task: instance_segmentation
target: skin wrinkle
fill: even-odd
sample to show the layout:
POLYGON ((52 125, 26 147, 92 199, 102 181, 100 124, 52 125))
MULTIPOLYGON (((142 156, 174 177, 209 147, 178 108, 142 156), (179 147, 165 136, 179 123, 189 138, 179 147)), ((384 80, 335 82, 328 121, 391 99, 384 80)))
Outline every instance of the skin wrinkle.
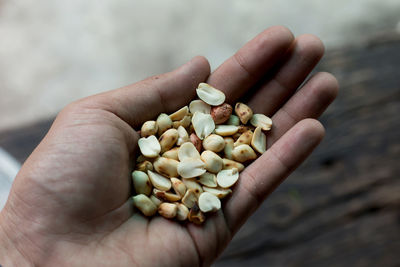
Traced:
POLYGON ((162 90, 159 86, 154 84, 153 87, 157 93, 157 95, 159 99, 159 101, 157 102, 161 103, 162 107, 162 111, 163 109, 164 111, 169 110, 166 105, 165 96, 164 98, 165 91, 162 90))
MULTIPOLYGON (((273 30, 265 31, 258 35, 256 38, 248 43, 253 46, 253 54, 265 56, 265 52, 269 45, 275 43, 276 47, 273 48, 280 51, 281 56, 285 55, 292 45, 295 39, 292 33, 285 27, 279 26, 274 26, 273 30), (284 34, 281 32, 285 32, 284 34)), ((256 66, 253 64, 254 70, 250 70, 248 67, 244 68, 250 71, 248 72, 253 74, 250 76, 258 76, 260 75, 255 75, 255 71, 259 71, 260 66, 256 66)), ((277 57, 275 54, 270 54, 270 57, 274 58, 277 57)), ((241 54, 243 50, 242 51, 243 47, 237 54, 241 54)), ((278 63, 280 61, 276 61, 274 65, 278 63)), ((267 62, 263 62, 264 64, 267 62)), ((262 73, 258 73, 261 75, 262 73)), ((251 66, 251 64, 248 65, 251 66)))
MULTIPOLYGON (((309 110, 306 114, 301 114, 301 116, 294 116, 292 111, 287 110, 288 106, 295 111, 299 110, 289 102, 284 106, 273 116, 273 120, 283 115, 286 119, 290 119, 292 121, 287 125, 293 125, 293 122, 298 121, 301 119, 309 117, 317 117, 325 110, 326 106, 330 104, 336 96, 338 87, 336 79, 334 78, 329 82, 324 82, 325 86, 319 85, 320 81, 326 75, 323 73, 318 73, 310 79, 308 83, 300 90, 295 94, 296 101, 294 100, 292 101, 298 103, 302 101, 310 101, 307 99, 323 99, 319 101, 319 102, 309 108, 314 108, 313 112, 311 112, 315 114, 310 114, 309 110), (329 90, 325 89, 329 87, 329 90)), ((331 77, 329 74, 330 79, 331 77)))
MULTIPOLYGON (((124 98, 118 97, 114 94, 110 93, 116 90, 110 90, 112 91, 102 93, 76 101, 68 105, 67 108, 72 110, 71 114, 76 113, 73 111, 80 111, 76 115, 81 115, 85 110, 89 111, 89 114, 94 114, 99 115, 92 111, 104 111, 109 113, 109 114, 119 118, 123 123, 128 125, 128 129, 132 129, 133 130, 129 122, 130 115, 128 110, 124 107, 123 102, 124 98), (117 107, 119 108, 112 108, 117 107)), ((126 92, 129 88, 124 87, 118 90, 123 90, 126 92)))
MULTIPOLYGON (((120 130, 117 132, 122 132, 129 149, 130 150, 136 147, 136 142, 133 142, 138 136, 135 130, 121 117, 116 113, 112 112, 112 110, 110 110, 100 107, 96 107, 96 105, 92 106, 94 107, 87 106, 86 108, 90 111, 90 113, 94 112, 94 114, 99 115, 95 112, 100 111, 101 113, 106 112, 107 116, 105 116, 107 119, 109 115, 113 116, 109 118, 109 121, 112 122, 112 125, 118 125, 114 127, 118 130, 120 130), (113 120, 116 119, 118 120, 113 120)), ((82 123, 82 126, 88 126, 88 124, 82 123)), ((104 118, 103 116, 100 121, 104 122, 104 118)), ((77 116, 81 115, 81 113, 76 113, 77 116)), ((81 109, 79 110, 84 110, 85 108, 81 109)), ((95 122, 91 122, 94 123, 96 126, 95 122)), ((106 125, 109 126, 111 125, 106 125)))
MULTIPOLYGON (((155 235, 152 239, 148 239, 154 241, 157 245, 155 246, 160 246, 161 250, 165 252, 166 255, 173 255, 174 253, 175 252, 170 250, 175 248, 170 246, 171 243, 176 243, 173 241, 180 242, 176 239, 176 235, 174 235, 171 239, 167 240, 162 236, 166 234, 169 235, 169 233, 166 233, 160 232, 160 228, 157 224, 161 221, 156 219, 163 219, 161 218, 156 218, 153 220, 149 220, 151 221, 147 223, 148 227, 153 229, 152 231, 153 235, 155 235), (173 237, 174 241, 171 240, 173 237)), ((170 224, 174 222, 169 221, 165 222, 170 224)), ((173 228, 176 225, 172 225, 173 228)))
MULTIPOLYGON (((193 240, 188 232, 188 228, 180 224, 177 226, 181 229, 179 230, 187 237, 184 239, 188 239, 193 240)), ((193 253, 198 256, 197 257, 198 259, 197 264, 199 264, 199 255, 197 251, 196 246, 193 242, 192 244, 192 248, 191 253, 193 253)), ((181 244, 181 239, 179 239, 179 251, 184 251, 184 250, 186 246, 181 244)), ((182 266, 188 266, 188 263, 183 261, 181 265, 182 266)), ((190 256, 189 259, 191 258, 190 256)), ((188 254, 190 254, 189 252, 188 254)), ((183 260, 182 258, 181 260, 183 260)))
MULTIPOLYGON (((11 245, 12 243, 13 248, 15 248, 19 255, 28 262, 31 262, 31 258, 26 255, 25 254, 21 248, 13 243, 12 241, 15 237, 14 235, 10 236, 7 230, 5 229, 3 224, 0 224, 0 227, 2 231, 5 235, 6 237, 10 242, 11 245)), ((13 220, 11 219, 9 219, 9 222, 11 222, 11 224, 14 224, 13 220)), ((34 244, 35 243, 31 242, 28 238, 29 242, 30 242, 34 244)), ((18 228, 15 224, 14 226, 14 227, 18 228)), ((10 216, 6 216, 10 218, 12 217, 10 216)), ((1 213, 4 214, 6 213, 1 213)))
MULTIPOLYGON (((210 265, 210 261, 209 259, 216 258, 216 255, 217 251, 215 246, 218 242, 219 234, 218 235, 215 219, 206 224, 208 225, 206 226, 210 228, 206 229, 211 232, 211 236, 215 237, 215 238, 217 242, 209 242, 211 243, 208 248, 209 251, 211 251, 211 253, 205 253, 206 255, 210 255, 208 256, 208 260, 203 263, 209 265, 210 265), (210 248, 211 246, 211 250, 210 248), (211 230, 208 230, 209 229, 211 230)), ((214 213, 213 215, 215 215, 214 213)), ((207 219, 209 219, 208 217, 207 219)))
POLYGON ((300 120, 300 118, 296 118, 294 114, 293 116, 289 111, 287 111, 285 106, 280 109, 281 114, 280 115, 285 117, 286 119, 290 120, 289 126, 290 125, 292 125, 296 123, 296 122, 300 120))
MULTIPOLYGON (((122 102, 120 98, 116 97, 112 94, 109 96, 104 96, 108 93, 101 93, 103 94, 95 95, 93 100, 87 99, 81 100, 77 103, 69 104, 71 105, 70 109, 72 110, 71 115, 77 115, 79 119, 82 119, 81 115, 84 114, 95 115, 95 118, 99 117, 99 122, 104 122, 105 117, 114 124, 118 125, 117 129, 120 129, 123 134, 127 133, 126 143, 134 145, 132 141, 135 131, 132 127, 133 123, 128 123, 130 117, 128 112, 123 112, 128 115, 122 115, 119 111, 122 106, 123 108, 122 102), (113 109, 113 104, 114 106, 116 101, 120 104, 116 105, 120 108, 118 109, 113 109), (109 97, 113 98, 112 105, 106 103, 109 101, 109 97), (100 118, 98 112, 107 115, 100 118)), ((91 120, 94 118, 89 118, 86 120, 91 120)), ((83 126, 88 124, 82 123, 83 126)), ((92 123, 96 123, 94 121, 92 123)))
POLYGON ((288 89, 295 90, 319 61, 323 55, 323 51, 319 52, 318 50, 321 50, 320 47, 315 47, 314 49, 310 49, 306 44, 302 44, 301 42, 306 42, 306 40, 303 41, 299 39, 300 40, 296 40, 296 45, 292 54, 287 63, 289 65, 283 65, 281 69, 276 73, 275 77, 284 87, 288 89), (290 65, 291 61, 295 62, 299 70, 303 70, 303 68, 307 68, 307 71, 300 76, 301 77, 296 77, 295 83, 286 77, 284 74, 286 72, 285 67, 289 68, 294 66, 290 65), (297 85, 293 86, 287 83, 293 83, 297 85), (298 65, 303 66, 300 69, 298 65))
POLYGON ((211 253, 209 253, 207 254, 212 256, 207 258, 209 259, 206 263, 210 265, 210 259, 216 258, 217 254, 218 250, 217 252, 216 246, 218 245, 219 237, 218 230, 216 225, 215 220, 212 222, 211 223, 212 231, 212 235, 216 237, 216 241, 218 242, 212 242, 213 247, 212 248, 211 253))
POLYGON ((278 90, 278 91, 287 92, 291 92, 295 91, 297 87, 296 87, 292 89, 289 88, 282 83, 281 82, 278 78, 273 78, 268 82, 270 83, 274 83, 282 90, 278 90))
MULTIPOLYGON (((101 247, 101 245, 105 245, 111 249, 109 250, 115 250, 115 247, 108 243, 108 238, 112 239, 112 234, 115 234, 115 231, 119 230, 116 228, 103 236, 99 239, 94 241, 95 245, 98 248, 93 250, 96 251, 104 250, 101 247)), ((140 266, 130 253, 132 251, 127 250, 126 248, 122 246, 123 251, 135 265, 133 266, 140 266)), ((127 235, 123 235, 124 241, 126 242, 116 242, 117 244, 121 243, 122 244, 129 244, 128 236, 127 235)), ((145 247, 147 245, 143 243, 145 242, 140 243, 145 247)), ((126 221, 124 222, 121 223, 124 224, 128 222, 126 221)), ((145 238, 144 241, 148 240, 148 238, 145 238)))
POLYGON ((53 245, 51 250, 46 250, 46 260, 42 260, 42 262, 46 262, 46 264, 45 265, 40 263, 38 266, 54 266, 56 265, 52 263, 57 261, 57 266, 69 266, 67 265, 73 259, 74 259, 79 256, 79 254, 83 252, 81 251, 87 249, 90 244, 90 242, 86 243, 81 243, 75 242, 68 240, 66 240, 62 239, 64 240, 59 240, 53 245), (79 249, 69 250, 68 256, 61 252, 60 254, 59 249, 59 247, 70 247, 71 245, 76 247, 77 245, 79 249), (60 258, 64 257, 66 256, 67 260, 63 262, 59 260, 60 258))
MULTIPOLYGON (((255 207, 259 206, 259 202, 258 200, 253 193, 253 191, 249 189, 245 182, 243 181, 242 181, 237 185, 241 187, 235 191, 234 192, 235 196, 232 196, 232 200, 236 200, 239 195, 241 189, 242 189, 246 190, 245 195, 249 197, 246 201, 248 204, 247 214, 251 214, 253 211, 255 207)), ((232 217, 228 220, 229 219, 226 219, 229 231, 233 235, 239 230, 242 224, 242 221, 244 217, 242 213, 241 217, 232 217)), ((254 177, 247 174, 245 177, 254 177)), ((255 183, 255 178, 253 178, 253 179, 255 183)))
MULTIPOLYGON (((47 190, 44 188, 43 188, 43 189, 47 190)), ((17 195, 16 194, 16 196, 17 196, 17 195)))
MULTIPOLYGON (((123 203, 118 207, 107 212, 92 219, 85 220, 80 222, 84 224, 90 223, 91 224, 96 224, 93 222, 100 221, 106 217, 110 216, 110 211, 112 216, 113 214, 114 216, 113 212, 121 212, 120 209, 126 205, 129 200, 127 202, 123 203)), ((95 232, 96 234, 109 233, 113 231, 125 222, 122 219, 121 221, 118 225, 114 225, 116 226, 112 228, 114 229, 99 231, 100 232, 95 232)))
POLYGON ((285 174, 286 173, 291 173, 293 168, 289 165, 285 163, 285 160, 283 160, 279 153, 276 152, 274 147, 271 147, 270 150, 271 155, 278 161, 281 166, 283 166, 285 174))
MULTIPOLYGON (((12 209, 12 213, 18 218, 22 221, 24 221, 25 217, 29 222, 39 225, 42 230, 40 231, 47 231, 49 228, 47 226, 43 226, 41 221, 36 221, 35 217, 27 217, 22 214, 18 215, 18 212, 14 209, 14 205, 6 206, 11 209, 12 209)), ((30 209, 30 205, 24 200, 20 197, 19 193, 16 193, 14 194, 18 201, 19 201, 28 207, 28 212, 30 209)), ((38 184, 38 186, 42 187, 45 191, 49 192, 42 184, 38 184)), ((16 228, 18 228, 17 225, 16 228)), ((50 233, 52 232, 47 232, 50 233)), ((52 193, 51 195, 53 195, 52 193)), ((13 221, 12 219, 11 221, 13 221)), ((31 226, 30 228, 32 228, 31 226)), ((67 233, 69 233, 68 231, 67 233)), ((60 234, 62 234, 61 232, 60 234)))
MULTIPOLYGON (((136 213, 135 214, 124 223, 126 223, 130 222, 132 219, 135 220, 140 220, 142 223, 134 230, 140 230, 139 226, 140 227, 145 227, 145 229, 144 231, 140 231, 145 233, 139 245, 140 246, 142 250, 140 250, 142 253, 143 248, 150 247, 151 236, 149 234, 149 230, 150 226, 149 221, 144 218, 140 215, 136 213)), ((130 245, 129 238, 129 236, 124 234, 123 236, 125 240, 127 240, 129 241, 125 243, 134 251, 136 249, 134 245, 130 245)), ((136 234, 138 233, 133 233, 136 234)), ((136 263, 136 258, 135 261, 136 263)))
POLYGON ((204 266, 203 258, 200 251, 199 246, 197 243, 196 239, 190 227, 189 227, 186 229, 191 239, 193 244, 194 244, 195 250, 198 257, 197 256, 197 261, 198 265, 196 266, 204 266))
POLYGON ((251 80, 255 80, 257 79, 252 72, 251 72, 247 69, 245 65, 244 60, 241 55, 242 54, 238 53, 233 56, 234 61, 239 67, 251 80))
MULTIPOLYGON (((35 242, 24 233, 22 231, 18 231, 20 225, 12 219, 12 216, 8 216, 9 218, 8 222, 12 224, 13 225, 9 225, 10 231, 13 233, 18 233, 18 234, 10 236, 6 230, 5 230, 1 224, 3 230, 9 240, 15 240, 11 238, 13 238, 17 237, 17 239, 21 239, 21 238, 25 241, 21 244, 27 244, 24 242, 28 242, 34 246, 34 251, 37 251, 33 254, 37 255, 39 253, 42 255, 44 255, 43 251, 37 243, 35 242)), ((24 252, 18 245, 14 245, 14 246, 17 250, 19 254, 21 254, 23 258, 27 260, 28 262, 32 262, 33 257, 27 253, 24 252)), ((14 208, 12 206, 11 209, 15 212, 14 208)))
MULTIPOLYGON (((214 228, 214 233, 216 233, 216 242, 214 248, 213 246, 213 251, 214 253, 212 258, 217 258, 219 254, 219 252, 218 248, 224 247, 224 245, 221 241, 221 235, 220 230, 217 224, 220 220, 219 218, 221 210, 219 210, 217 214, 213 214, 211 219, 212 219, 213 224, 214 228)), ((209 219, 208 217, 207 219, 209 219)))
MULTIPOLYGON (((246 182, 241 183, 241 185, 246 191, 249 196, 253 199, 254 199, 255 205, 254 205, 256 207, 258 207, 262 201, 263 199, 263 195, 256 193, 260 191, 258 191, 256 186, 258 183, 253 174, 248 170, 246 171, 244 171, 243 174, 246 178, 245 177, 246 182), (253 185, 253 190, 248 188, 249 185, 253 185), (251 182, 247 182, 250 178, 251 182)), ((253 207, 252 204, 251 207, 253 207)))
POLYGON ((320 115, 324 111, 324 107, 329 104, 334 100, 337 95, 338 90, 337 89, 339 86, 337 80, 331 74, 324 72, 320 72, 311 77, 313 78, 310 84, 308 92, 303 92, 303 99, 313 98, 315 99, 319 99, 319 103, 320 109, 316 113, 316 117, 320 115))
MULTIPOLYGON (((131 117, 129 113, 125 108, 123 104, 123 100, 119 97, 117 97, 113 94, 109 95, 111 96, 102 95, 98 95, 100 99, 100 96, 103 96, 100 102, 104 102, 104 107, 100 107, 100 110, 104 110, 116 116, 124 123, 128 124, 130 128, 130 117, 131 117), (112 106, 118 106, 118 109, 112 108, 112 106), (111 101, 106 98, 110 97, 111 101), (106 103, 112 103, 111 105, 106 103)), ((94 104, 93 109, 97 109, 96 105, 98 105, 98 104, 97 100, 94 104)))
POLYGON ((122 245, 118 245, 118 244, 117 242, 117 246, 120 251, 124 252, 125 255, 129 257, 127 258, 132 262, 133 266, 140 266, 132 255, 129 250, 122 245))
MULTIPOLYGON (((75 179, 76 181, 75 177, 71 177, 70 179, 65 179, 62 181, 69 182, 67 181, 72 181, 72 182, 68 184, 75 184, 75 179)), ((94 188, 87 187, 83 189, 88 190, 92 191, 96 189, 94 188)), ((63 198, 65 199, 60 199, 61 200, 60 204, 62 204, 67 199, 63 198)), ((59 180, 57 179, 53 182, 58 183, 59 183, 59 180)), ((55 197, 56 196, 58 200, 59 198, 57 196, 55 193, 55 197)), ((47 187, 51 188, 51 185, 47 186, 47 187)), ((63 185, 62 189, 66 188, 63 185)), ((65 190, 62 190, 62 192, 65 192, 65 190)), ((49 189, 48 191, 53 191, 51 190, 49 189)), ((63 176, 65 175, 64 173, 63 176)), ((53 192, 51 193, 54 194, 53 192)))
POLYGON ((149 233, 150 224, 148 220, 145 225, 146 227, 145 232, 145 236, 148 238, 144 239, 148 241, 145 243, 149 244, 150 243, 149 240, 151 240, 150 231, 149 233))
MULTIPOLYGON (((216 251, 215 258, 217 258, 222 252, 224 247, 225 249, 227 242, 223 242, 223 240, 228 240, 228 242, 230 241, 232 237, 232 233, 231 230, 228 225, 224 214, 222 210, 220 210, 217 212, 219 213, 214 215, 218 218, 222 218, 218 221, 222 220, 224 224, 219 228, 223 229, 225 234, 224 236, 228 235, 227 239, 226 237, 224 238, 219 234, 217 236, 217 247, 216 251), (217 250, 218 249, 219 247, 219 250, 217 250)), ((220 229, 219 230, 215 221, 216 228, 217 226, 217 231, 218 233, 221 233, 220 229)))
MULTIPOLYGON (((44 230, 45 228, 47 232, 45 233, 52 235, 57 236, 57 240, 58 239, 63 236, 67 236, 67 235, 72 233, 81 235, 86 236, 93 234, 94 233, 84 232, 78 232, 75 230, 70 230, 72 229, 66 230, 68 229, 63 229, 68 231, 60 232, 50 231, 47 231, 51 228, 45 227, 44 230)), ((69 240, 64 238, 63 240, 68 241, 69 241, 76 243, 80 239, 82 240, 81 236, 80 238, 79 236, 78 240, 69 240)), ((39 225, 41 225, 41 223, 36 221, 32 218, 28 220, 39 225)), ((83 243, 86 244, 87 244, 87 242, 83 243)), ((42 228, 44 227, 40 227, 42 228)), ((81 242, 80 244, 82 244, 81 242)))
POLYGON ((187 231, 180 225, 178 225, 179 231, 178 229, 179 236, 177 242, 180 253, 184 253, 185 255, 190 255, 187 257, 184 257, 180 258, 180 265, 183 266, 188 266, 188 261, 189 263, 193 256, 193 255, 197 253, 196 249, 194 244, 192 242, 192 248, 189 252, 185 254, 184 252, 185 250, 185 246, 186 245, 182 244, 183 240, 180 236, 184 236, 185 244, 187 239, 191 240, 191 237, 189 236, 187 231), (185 258, 186 258, 186 262, 185 259, 185 258))

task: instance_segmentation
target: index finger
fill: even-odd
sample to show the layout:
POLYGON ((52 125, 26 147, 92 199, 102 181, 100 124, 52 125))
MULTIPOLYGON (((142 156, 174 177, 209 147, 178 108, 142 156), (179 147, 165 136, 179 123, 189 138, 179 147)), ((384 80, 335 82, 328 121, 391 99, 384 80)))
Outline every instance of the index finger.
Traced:
POLYGON ((259 81, 279 60, 286 52, 294 41, 294 36, 286 27, 280 26, 274 26, 267 29, 258 35, 246 44, 228 59, 209 76, 208 83, 224 92, 227 98, 227 102, 233 103, 237 99, 242 96, 245 92, 259 81))

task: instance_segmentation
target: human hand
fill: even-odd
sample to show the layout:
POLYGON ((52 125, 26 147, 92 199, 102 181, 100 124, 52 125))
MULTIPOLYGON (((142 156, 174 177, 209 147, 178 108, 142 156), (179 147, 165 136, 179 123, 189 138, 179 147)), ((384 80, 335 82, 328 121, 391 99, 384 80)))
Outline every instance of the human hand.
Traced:
POLYGON ((197 57, 173 72, 153 77, 126 87, 86 98, 71 104, 61 111, 45 138, 25 162, 13 185, 7 204, 0 215, 0 263, 6 265, 71 266, 181 266, 210 265, 223 250, 240 227, 262 202, 311 152, 323 138, 324 132, 323 126, 316 120, 336 96, 338 88, 337 80, 329 73, 316 73, 296 92, 298 88, 323 55, 323 45, 315 36, 303 35, 296 38, 284 27, 277 26, 268 29, 249 42, 211 74, 206 58, 197 57), (147 218, 133 211, 129 198, 131 191, 130 175, 139 136, 135 130, 145 121, 154 118, 161 112, 170 113, 187 104, 195 97, 195 88, 203 80, 225 92, 228 102, 233 103, 239 99, 251 106, 255 113, 263 113, 272 117, 274 125, 272 130, 267 136, 268 150, 242 172, 230 198, 224 201, 223 209, 208 217, 204 225, 182 224, 159 217, 147 218))

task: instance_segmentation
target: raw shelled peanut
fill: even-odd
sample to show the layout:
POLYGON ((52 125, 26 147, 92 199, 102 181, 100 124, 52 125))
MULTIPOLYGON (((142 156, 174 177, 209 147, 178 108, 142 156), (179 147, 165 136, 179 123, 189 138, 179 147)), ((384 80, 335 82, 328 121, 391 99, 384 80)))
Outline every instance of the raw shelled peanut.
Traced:
POLYGON ((169 115, 162 112, 155 120, 145 121, 140 130, 141 137, 138 142, 140 153, 137 158, 135 169, 132 173, 132 181, 135 194, 132 198, 133 205, 145 216, 153 216, 157 213, 166 218, 181 221, 187 220, 196 224, 202 224, 206 219, 206 214, 215 212, 221 209, 221 200, 232 193, 231 187, 235 185, 240 178, 239 173, 249 164, 259 156, 266 151, 266 138, 265 131, 269 131, 272 126, 272 119, 262 114, 254 114, 250 107, 243 103, 236 103, 233 110, 231 105, 225 102, 225 96, 223 92, 205 83, 200 83, 196 91, 199 98, 169 115))
POLYGON ((200 138, 194 133, 193 132, 190 136, 190 140, 195 147, 198 151, 199 152, 201 152, 202 148, 202 142, 200 138))
POLYGON ((227 103, 224 103, 220 105, 212 108, 210 113, 216 125, 217 124, 221 124, 227 121, 230 117, 232 113, 232 106, 227 103))
POLYGON ((242 123, 245 124, 252 118, 253 114, 251 108, 246 105, 242 103, 238 102, 235 106, 235 112, 236 114, 239 118, 242 123))

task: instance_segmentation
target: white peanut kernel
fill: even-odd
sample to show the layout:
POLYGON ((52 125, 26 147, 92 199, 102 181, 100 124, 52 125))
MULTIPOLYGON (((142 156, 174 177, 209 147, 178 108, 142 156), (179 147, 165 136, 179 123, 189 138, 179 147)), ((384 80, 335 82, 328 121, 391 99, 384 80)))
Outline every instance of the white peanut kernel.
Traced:
POLYGON ((239 174, 238 169, 234 168, 230 169, 226 169, 221 171, 217 174, 217 184, 223 188, 228 188, 234 185, 237 181, 239 177, 239 174))
POLYGON ((156 121, 158 128, 158 135, 160 135, 166 131, 168 129, 172 127, 172 121, 168 115, 164 113, 161 113, 158 117, 156 121))
POLYGON ((201 100, 194 100, 190 103, 189 107, 190 111, 191 114, 195 114, 197 112, 205 113, 206 114, 210 114, 211 108, 211 106, 203 101, 201 100))
POLYGON ((208 192, 203 192, 200 196, 198 201, 200 210, 203 212, 214 212, 220 209, 221 207, 221 203, 220 199, 216 196, 208 192))
POLYGON ((223 150, 225 145, 225 141, 224 141, 223 137, 220 136, 216 134, 212 134, 210 135, 204 139, 202 145, 205 150, 209 150, 215 152, 219 152, 223 150))
POLYGON ((271 129, 272 125, 272 121, 270 118, 263 114, 254 114, 250 120, 251 125, 252 125, 256 127, 261 127, 262 130, 267 131, 271 129))
POLYGON ((158 127, 156 121, 147 121, 142 125, 141 130, 141 137, 147 137, 151 135, 156 135, 158 131, 158 127))
POLYGON ((259 153, 261 154, 265 152, 266 150, 266 137, 264 133, 262 132, 261 127, 257 127, 254 132, 252 138, 251 142, 251 146, 259 153))
POLYGON ((192 124, 194 128, 196 135, 202 140, 212 133, 214 131, 215 127, 215 123, 210 114, 206 114, 199 112, 197 112, 193 115, 192 120, 192 124))
POLYGON ((155 136, 153 135, 152 135, 148 137, 143 137, 138 140, 138 145, 142 154, 147 157, 152 158, 157 157, 161 150, 161 147, 159 142, 155 136))
POLYGON ((206 83, 200 83, 197 89, 196 90, 198 97, 206 103, 213 106, 217 106, 222 104, 225 100, 225 96, 223 92, 217 89, 206 83))
POLYGON ((248 145, 247 144, 243 144, 238 146, 233 149, 232 154, 234 160, 242 163, 247 161, 249 160, 253 160, 257 158, 257 156, 253 149, 248 145))
POLYGON ((205 169, 209 172, 213 173, 217 173, 222 169, 223 163, 222 159, 219 155, 214 152, 209 150, 204 150, 201 155, 201 159, 205 164, 205 169))
POLYGON ((188 114, 189 110, 187 106, 184 106, 184 107, 180 109, 172 114, 169 115, 170 119, 173 121, 177 121, 181 120, 188 114))
POLYGON ((239 118, 242 123, 245 124, 250 120, 253 115, 253 112, 250 107, 242 103, 238 102, 235 106, 235 112, 236 114, 239 118))

